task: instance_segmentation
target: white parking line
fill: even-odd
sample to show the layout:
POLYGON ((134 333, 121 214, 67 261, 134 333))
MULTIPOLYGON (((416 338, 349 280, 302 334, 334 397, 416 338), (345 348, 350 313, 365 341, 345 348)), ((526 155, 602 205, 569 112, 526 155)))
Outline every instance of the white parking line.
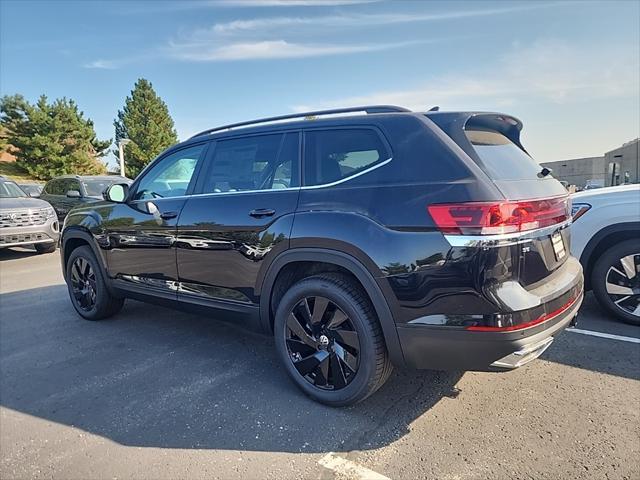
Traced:
POLYGON ((575 328, 568 328, 566 331, 587 335, 604 338, 640 344, 640 339, 632 337, 610 334, 575 328))
POLYGON ((333 452, 329 452, 328 454, 321 458, 318 462, 320 465, 333 471, 340 475, 350 479, 359 480, 390 480, 388 477, 361 466, 353 462, 340 457, 333 452))

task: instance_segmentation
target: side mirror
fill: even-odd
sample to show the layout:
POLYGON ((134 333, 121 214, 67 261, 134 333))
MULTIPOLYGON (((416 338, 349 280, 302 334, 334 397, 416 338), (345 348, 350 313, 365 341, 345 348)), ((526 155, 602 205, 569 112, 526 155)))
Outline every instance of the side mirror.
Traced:
POLYGON ((80 198, 81 196, 80 192, 77 190, 70 190, 66 192, 66 196, 69 198, 80 198))
POLYGON ((123 203, 127 197, 129 192, 129 184, 113 184, 105 190, 103 194, 103 198, 107 201, 118 203, 123 203))

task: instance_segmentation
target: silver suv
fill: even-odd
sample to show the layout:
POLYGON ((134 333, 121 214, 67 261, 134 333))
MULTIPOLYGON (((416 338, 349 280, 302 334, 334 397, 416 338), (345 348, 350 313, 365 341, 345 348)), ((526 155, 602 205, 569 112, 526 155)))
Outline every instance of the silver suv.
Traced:
POLYGON ((13 181, 4 177, 0 176, 0 249, 8 247, 33 245, 38 253, 50 253, 56 250, 59 237, 59 223, 53 207, 46 201, 30 197, 13 181))

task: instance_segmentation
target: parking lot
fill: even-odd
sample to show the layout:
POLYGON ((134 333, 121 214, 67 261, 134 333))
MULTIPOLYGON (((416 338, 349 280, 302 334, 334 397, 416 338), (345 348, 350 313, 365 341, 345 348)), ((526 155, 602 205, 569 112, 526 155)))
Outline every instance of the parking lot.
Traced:
POLYGON ((313 478, 435 478, 444 479, 503 478, 640 478, 640 329, 606 318, 589 294, 579 316, 579 332, 564 332, 539 361, 509 373, 397 371, 381 390, 360 405, 334 410, 309 401, 288 379, 278 363, 271 338, 246 332, 230 324, 132 301, 112 321, 85 322, 72 309, 61 274, 58 254, 37 255, 28 249, 0 250, 0 478, 313 478), (587 332, 615 335, 606 339, 587 332))

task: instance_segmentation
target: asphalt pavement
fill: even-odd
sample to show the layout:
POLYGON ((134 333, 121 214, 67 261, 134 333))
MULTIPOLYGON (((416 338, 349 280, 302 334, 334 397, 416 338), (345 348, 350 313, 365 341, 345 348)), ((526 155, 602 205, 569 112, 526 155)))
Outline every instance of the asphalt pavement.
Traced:
POLYGON ((505 373, 396 371, 381 390, 361 404, 341 409, 326 408, 305 397, 290 381, 278 363, 271 337, 250 333, 228 323, 132 301, 115 318, 98 322, 83 321, 71 307, 61 273, 58 254, 37 255, 28 249, 0 250, 0 479, 42 478, 79 479, 125 478, 290 479, 377 478, 500 479, 505 478, 542 479, 577 478, 640 479, 640 327, 622 324, 606 316, 588 294, 579 316, 579 330, 564 332, 540 359, 516 371, 505 373), (594 337, 590 332, 610 334, 611 338, 594 337))

